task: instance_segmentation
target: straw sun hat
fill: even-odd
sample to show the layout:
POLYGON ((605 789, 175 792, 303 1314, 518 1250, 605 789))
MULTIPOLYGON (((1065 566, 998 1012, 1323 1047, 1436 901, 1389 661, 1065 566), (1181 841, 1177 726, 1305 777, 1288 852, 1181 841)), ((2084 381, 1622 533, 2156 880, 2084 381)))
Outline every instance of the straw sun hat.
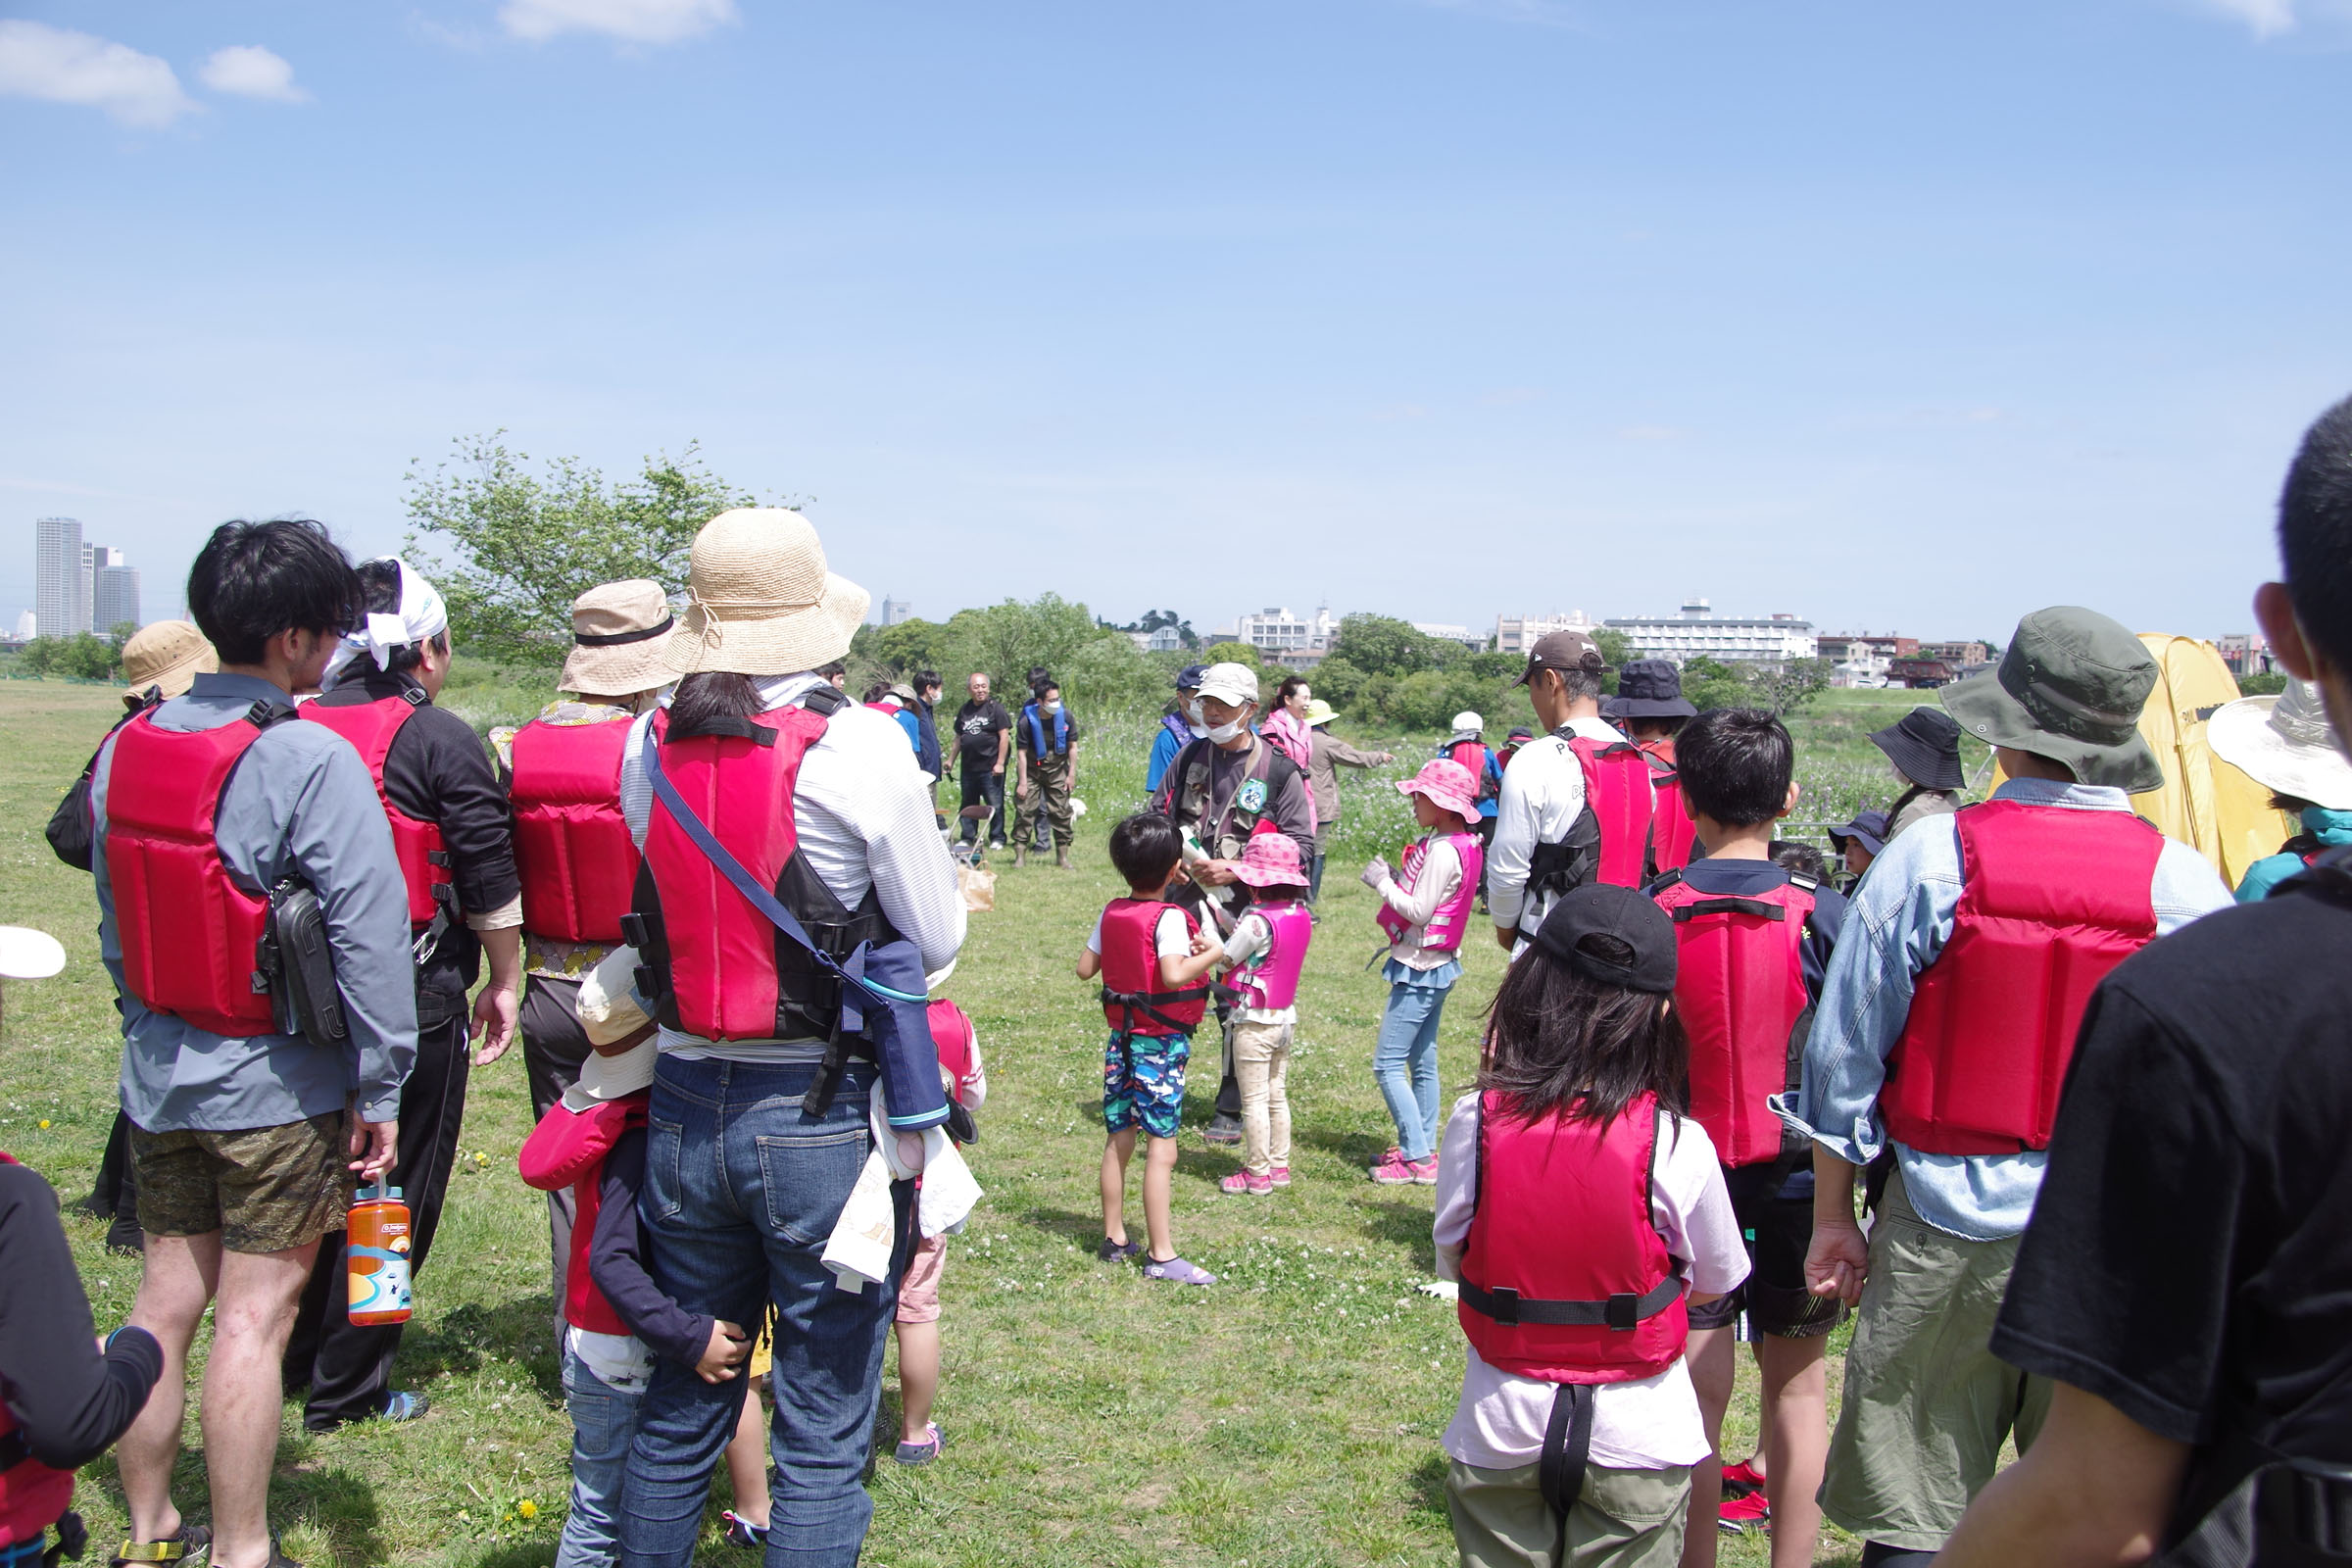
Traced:
POLYGON ((576 645, 566 658, 559 683, 560 689, 583 696, 624 697, 666 686, 675 676, 663 658, 663 643, 672 630, 673 614, 661 585, 643 578, 598 585, 577 597, 571 612, 576 645))
POLYGON ((687 610, 663 649, 667 668, 681 674, 723 670, 750 675, 789 674, 811 669, 844 657, 871 602, 867 591, 830 572, 815 529, 797 512, 776 508, 744 508, 722 513, 700 529, 692 548, 687 610))
POLYGON ((152 685, 167 699, 186 694, 197 674, 218 672, 218 661, 214 649, 195 625, 181 619, 152 623, 135 633, 123 644, 122 662, 126 682, 124 696, 139 700, 152 685))

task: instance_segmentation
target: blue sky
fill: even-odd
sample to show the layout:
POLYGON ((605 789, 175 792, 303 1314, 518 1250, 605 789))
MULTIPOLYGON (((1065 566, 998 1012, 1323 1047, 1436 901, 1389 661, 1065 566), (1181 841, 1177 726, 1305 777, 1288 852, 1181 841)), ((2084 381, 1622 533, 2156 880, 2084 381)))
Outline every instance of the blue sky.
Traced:
POLYGON ((1195 0, 1183 5, 612 0, 422 0, 417 5, 10 0, 0 38, 0 624, 32 600, 31 518, 66 513, 145 567, 150 615, 172 612, 188 555, 222 516, 307 512, 367 554, 399 544, 406 471, 477 430, 618 471, 692 440, 735 483, 808 502, 838 570, 927 614, 1052 588, 1121 619, 1168 604, 1206 627, 1258 605, 1372 610, 1475 625, 1517 611, 1654 612, 1697 592, 1728 612, 1794 612, 1832 628, 1997 636, 2039 604, 2087 602, 2147 630, 2246 629, 2278 481, 2303 424, 2352 384, 2352 209, 2343 155, 2352 22, 2321 0, 1983 0, 1961 7, 1647 0, 1195 0))

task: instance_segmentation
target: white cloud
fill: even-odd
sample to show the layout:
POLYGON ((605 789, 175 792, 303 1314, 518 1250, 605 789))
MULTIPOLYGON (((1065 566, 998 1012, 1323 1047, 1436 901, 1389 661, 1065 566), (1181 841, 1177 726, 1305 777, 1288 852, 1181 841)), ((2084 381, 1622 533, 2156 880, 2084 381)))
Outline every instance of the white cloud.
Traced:
POLYGON ((2294 29, 2297 23, 2296 0, 2202 0, 2209 9, 2246 24, 2259 39, 2294 29))
POLYGON ((200 80, 217 92, 288 103, 310 102, 312 94, 294 84, 292 65, 270 49, 255 44, 222 47, 208 58, 197 71, 200 80))
POLYGON ((691 38, 737 18, 734 0, 506 0, 499 18, 509 32, 524 39, 541 40, 568 31, 600 32, 633 43, 667 44, 691 38))
POLYGON ((24 20, 0 20, 0 94, 102 109, 122 124, 160 127, 200 107, 183 93, 175 74, 165 60, 90 34, 24 20))

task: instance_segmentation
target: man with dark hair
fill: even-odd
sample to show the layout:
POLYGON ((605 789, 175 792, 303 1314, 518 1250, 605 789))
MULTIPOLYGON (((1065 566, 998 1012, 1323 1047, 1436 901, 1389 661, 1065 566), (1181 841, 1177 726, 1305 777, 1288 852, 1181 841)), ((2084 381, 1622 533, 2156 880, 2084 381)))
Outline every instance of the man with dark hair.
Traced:
POLYGON ((1816 1500, 1828 1446, 1825 1354, 1828 1335, 1843 1315, 1838 1300, 1811 1296, 1803 1267, 1812 1230, 1814 1180, 1805 1140, 1785 1130, 1768 1097, 1791 1087, 1845 907, 1842 898, 1815 877, 1791 873, 1774 858, 1773 828, 1797 803, 1791 736, 1777 717, 1759 709, 1713 710, 1684 720, 1676 741, 1682 790, 1710 855, 1657 880, 1650 892, 1673 916, 1680 961, 1675 997, 1690 1039, 1690 1110, 1710 1135, 1750 1253, 1751 1273, 1738 1291, 1690 1311, 1689 1363, 1711 1446, 1718 1446, 1735 1384, 1737 1320, 1747 1313, 1763 1388, 1759 1457, 1738 1468, 1745 1493, 1723 1503, 1724 1470, 1719 1453, 1694 1468, 1685 1568, 1712 1563, 1719 1527, 1771 1522, 1773 1556, 1781 1568, 1810 1564, 1821 1527, 1816 1500))
MULTIPOLYGON (((401 1188, 412 1212, 411 1275, 420 1273, 434 1238, 460 1137, 468 1070, 466 997, 487 955, 491 977, 471 1007, 470 1032, 483 1040, 474 1061, 485 1065, 504 1054, 515 1032, 521 972, 521 906, 508 799, 481 742, 464 720, 432 705, 452 665, 447 612, 438 592, 404 562, 386 557, 358 567, 368 600, 360 629, 345 639, 323 695, 304 707, 304 716, 351 741, 366 765, 393 832, 410 925, 418 1036, 416 1067, 402 1093, 403 1148, 388 1184, 401 1188)), ((286 1361, 293 1381, 310 1385, 305 1426, 318 1432, 367 1418, 411 1419, 425 1409, 423 1396, 390 1390, 391 1366, 403 1326, 351 1324, 341 1249, 323 1248, 286 1361)))
POLYGON ((1051 841, 1057 867, 1067 868, 1073 833, 1072 800, 1077 783, 1076 745, 1080 736, 1079 726, 1066 710, 1058 684, 1048 677, 1035 688, 1034 701, 1023 708, 1017 727, 1019 771, 1015 798, 1020 804, 1020 823, 1015 832, 1015 864, 1021 864, 1031 848, 1043 852, 1051 841))
MULTIPOLYGON (((1811 1290, 1860 1303, 1821 1502, 1826 1517, 1862 1539, 1868 1568, 1923 1561, 1943 1545, 1969 1500, 1990 1480, 2007 1439, 2033 1447, 2051 1404, 2051 1384, 1999 1361, 1989 1348, 1993 1318, 2043 1178, 2062 1085, 2094 986, 2131 953, 2232 901, 2212 866, 2187 845, 2167 840, 2133 811, 2130 796, 2162 787, 2166 776, 2136 725, 2159 671, 2138 638, 2112 618, 2073 606, 2026 615, 1997 670, 1941 688, 1940 701, 1962 727, 1995 748, 2007 780, 1987 803, 1921 821, 1890 843, 1856 890, 1805 1050, 1800 1089, 1775 1102, 1814 1144, 1815 1226, 1805 1267, 1811 1290), (1854 1173, 1890 1148, 1894 1158, 1867 1239, 1854 1217, 1854 1173)), ((2143 1325, 2157 1309, 2148 1295, 2110 1299, 2068 1259, 2067 1297, 2093 1320, 2107 1310, 2143 1325)), ((2215 1173, 2188 1165, 2161 1173, 2175 1204, 2215 1173)), ((2113 1167, 2092 1206, 2127 1203, 2113 1167)), ((2168 1223, 2157 1234, 2174 1253, 2179 1230, 2168 1223)))
MULTIPOLYGON (((2352 852, 2336 850, 2261 901, 2214 914, 2122 964, 2092 998, 2078 1043, 2040 1191, 1990 1341, 1994 1355, 2054 1386, 2048 1419, 2031 1449, 1987 1488, 1952 1536, 1940 1561, 2004 1567, 2127 1562, 2193 1533, 2182 1555, 2202 1564, 2337 1561, 2352 1495, 2352 1234, 2343 1217, 2352 1209, 2352 1060, 2342 1042, 2352 990, 2352 852)), ((2284 483, 2278 528, 2286 580, 2259 588, 2255 614, 2281 665, 2322 692, 2338 749, 2352 725, 2352 400, 2328 411, 2309 432, 2284 483)), ((1887 848, 1892 859, 1925 826, 1887 848)))
POLYGON ((942 753, 936 718, 936 708, 943 690, 942 678, 936 670, 924 669, 917 673, 912 683, 915 698, 916 747, 918 767, 936 784, 944 775, 942 753))
POLYGON ((1597 645, 1582 631, 1562 630, 1538 640, 1520 678, 1545 735, 1521 747, 1501 776, 1495 830, 1485 867, 1489 907, 1499 945, 1514 953, 1538 930, 1558 894, 1595 878, 1632 886, 1641 882, 1652 801, 1649 764, 1622 734, 1600 716, 1601 681, 1608 670, 1597 645))
POLYGON ((210 1304, 215 1314, 202 1409, 214 1561, 227 1568, 260 1568, 273 1557, 267 1503, 279 1428, 281 1352, 322 1236, 342 1228, 354 1171, 380 1181, 397 1160, 400 1094, 416 1054, 416 1012, 398 863, 390 831, 366 768, 348 744, 293 717, 293 692, 317 685, 345 629, 363 614, 361 583, 317 522, 223 523, 197 556, 186 592, 194 620, 219 652, 220 668, 120 729, 99 753, 91 789, 102 953, 118 988, 124 1043, 121 1087, 144 1240, 143 1277, 131 1319, 163 1345, 165 1374, 119 1449, 130 1538, 118 1556, 143 1562, 176 1563, 209 1539, 176 1508, 170 1488, 183 1422, 187 1348, 210 1304), (348 1044, 326 1050, 298 1033, 283 999, 251 990, 271 890, 300 884, 316 896, 332 951, 348 1044))

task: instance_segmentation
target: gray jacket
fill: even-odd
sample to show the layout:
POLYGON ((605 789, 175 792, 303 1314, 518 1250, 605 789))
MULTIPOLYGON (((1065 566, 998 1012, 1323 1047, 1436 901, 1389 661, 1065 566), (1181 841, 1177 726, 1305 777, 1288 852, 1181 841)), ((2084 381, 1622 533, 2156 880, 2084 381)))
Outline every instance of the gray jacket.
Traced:
POLYGON ((1318 821, 1318 836, 1335 825, 1339 817, 1338 766, 1343 764, 1359 768, 1377 766, 1376 754, 1363 752, 1330 734, 1325 728, 1316 727, 1311 730, 1309 784, 1318 821))

